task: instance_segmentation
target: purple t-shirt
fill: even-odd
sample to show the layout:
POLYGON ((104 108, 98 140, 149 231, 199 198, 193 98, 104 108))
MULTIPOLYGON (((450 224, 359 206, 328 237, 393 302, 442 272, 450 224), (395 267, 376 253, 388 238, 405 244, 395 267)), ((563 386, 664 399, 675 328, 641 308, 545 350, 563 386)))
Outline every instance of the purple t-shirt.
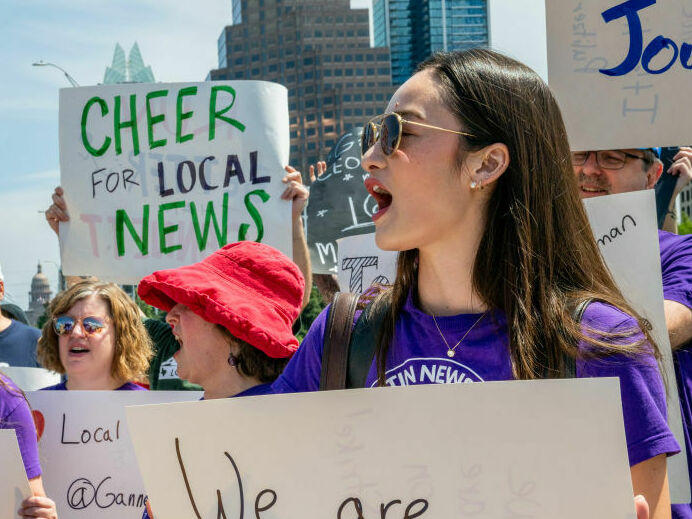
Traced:
MULTIPOLYGON (((142 390, 146 391, 147 389, 132 382, 127 382, 114 390, 138 390, 136 391, 142 390)), ((43 388, 40 390, 67 390, 66 382, 61 382, 61 383, 43 388)))
MULTIPOLYGON (((664 299, 678 302, 692 309, 692 235, 678 235, 659 231, 659 241, 664 299)), ((675 365, 687 453, 688 467, 692 481, 692 443, 691 439, 692 423, 692 345, 688 344, 676 350, 673 354, 675 365)), ((677 519, 686 518, 692 519, 692 506, 688 504, 674 504, 672 508, 672 517, 677 519)))
POLYGON ((36 429, 30 408, 24 397, 15 384, 7 377, 0 373, 0 429, 15 429, 20 451, 28 479, 32 479, 40 476, 42 472, 39 460, 36 429))
MULTIPOLYGON (((447 356, 447 348, 438 332, 432 317, 417 308, 410 295, 396 324, 394 339, 386 360, 386 384, 395 386, 434 383, 470 383, 512 379, 506 320, 502 311, 491 312, 478 323, 459 346, 453 359, 447 356)), ((665 390, 655 359, 650 355, 635 360, 619 356, 600 361, 577 361, 577 377, 601 377, 616 376, 620 378, 624 419, 630 466, 661 454, 679 453, 679 447, 667 424, 666 415, 665 390)), ((327 314, 326 308, 314 322, 296 353, 272 387, 275 393, 317 391, 319 387, 324 334, 327 314)), ((628 315, 606 304, 596 302, 589 305, 583 316, 582 323, 584 329, 598 330, 607 334, 638 329, 636 321, 628 315)), ((465 314, 437 318, 437 322, 448 343, 455 344, 478 319, 480 315, 465 314)), ((366 386, 374 386, 376 382, 376 367, 374 361, 366 380, 366 386)), ((625 339, 599 336, 599 340, 629 343, 642 337, 641 335, 625 339)))

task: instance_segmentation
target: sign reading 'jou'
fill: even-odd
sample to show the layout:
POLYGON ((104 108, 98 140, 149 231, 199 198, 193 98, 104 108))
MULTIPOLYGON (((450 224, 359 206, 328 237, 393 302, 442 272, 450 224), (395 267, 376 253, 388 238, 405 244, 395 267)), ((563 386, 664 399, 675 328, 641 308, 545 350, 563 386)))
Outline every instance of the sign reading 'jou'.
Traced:
POLYGON ((549 84, 560 104, 572 151, 685 145, 692 141, 692 130, 688 122, 692 117, 692 107, 684 95, 692 81, 692 7, 688 0, 545 0, 549 84))
POLYGON ((71 275, 89 274, 120 282, 135 282, 153 271, 198 261, 225 244, 243 240, 263 241, 291 255, 289 203, 281 200, 283 167, 288 161, 288 117, 286 88, 276 84, 256 81, 169 84, 131 84, 63 89, 60 94, 60 137, 61 179, 71 218, 69 223, 60 225, 61 251, 64 273, 71 275))

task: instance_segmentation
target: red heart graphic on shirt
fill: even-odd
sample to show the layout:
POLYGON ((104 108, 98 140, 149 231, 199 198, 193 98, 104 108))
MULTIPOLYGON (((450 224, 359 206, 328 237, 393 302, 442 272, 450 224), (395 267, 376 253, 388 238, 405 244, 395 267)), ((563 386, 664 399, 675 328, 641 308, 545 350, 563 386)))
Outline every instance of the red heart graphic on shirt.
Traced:
POLYGON ((44 431, 45 425, 45 419, 43 415, 40 411, 36 410, 32 410, 32 414, 36 429, 37 433, 37 441, 40 441, 44 431))

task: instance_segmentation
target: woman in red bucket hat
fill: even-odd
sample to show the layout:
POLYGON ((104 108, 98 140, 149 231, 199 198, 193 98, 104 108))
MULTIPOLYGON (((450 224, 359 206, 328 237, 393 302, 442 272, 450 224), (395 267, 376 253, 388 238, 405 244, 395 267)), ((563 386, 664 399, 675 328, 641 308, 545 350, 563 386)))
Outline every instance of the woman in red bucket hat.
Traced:
POLYGON ((204 387, 204 399, 265 394, 270 391, 270 386, 299 345, 291 329, 300 312, 305 282, 299 268, 281 252, 267 245, 254 242, 239 242, 225 246, 198 263, 178 268, 158 271, 142 279, 138 287, 139 296, 147 303, 168 313, 166 319, 181 347, 175 355, 179 377, 204 387))
MULTIPOLYGON (((297 265, 279 251, 267 245, 254 242, 239 242, 225 246, 198 263, 178 268, 158 271, 142 279, 138 287, 139 296, 147 303, 167 312, 166 319, 181 347, 174 355, 180 378, 201 385, 206 399, 260 395, 271 393, 271 383, 276 379, 299 345, 292 331, 292 325, 300 313, 305 281, 297 265)), ((142 518, 149 519, 153 516, 148 500, 142 518)))

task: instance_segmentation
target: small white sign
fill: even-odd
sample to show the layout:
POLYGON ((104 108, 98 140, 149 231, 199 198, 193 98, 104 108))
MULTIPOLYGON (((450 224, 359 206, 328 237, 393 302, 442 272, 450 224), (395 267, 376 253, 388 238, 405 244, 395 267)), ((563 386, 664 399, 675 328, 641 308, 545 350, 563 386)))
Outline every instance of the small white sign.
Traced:
POLYGON ((135 283, 153 271, 197 262, 227 243, 245 240, 263 241, 292 257, 290 203, 280 199, 289 151, 287 89, 279 84, 260 81, 213 82, 195 83, 126 84, 64 89, 60 90, 60 157, 61 179, 71 219, 59 227, 63 271, 67 275, 90 275, 122 283, 135 283))
POLYGON ((2 367, 3 373, 9 377, 18 387, 24 391, 33 391, 60 383, 61 377, 59 374, 42 368, 20 367, 2 367))
POLYGON ((477 516, 486 519, 514 517, 580 519, 587 515, 606 518, 634 518, 631 479, 627 456, 618 379, 599 379, 493 382, 481 384, 424 385, 212 400, 190 404, 130 407, 126 410, 135 448, 155 516, 170 519, 232 517, 346 519, 385 517, 428 519, 477 516))
POLYGON ((195 400, 201 399, 201 392, 173 391, 38 391, 27 393, 38 432, 40 458, 46 492, 56 503, 60 519, 141 519, 146 493, 138 468, 125 418, 124 406, 195 400))
POLYGON ((396 264, 398 253, 394 251, 384 251, 378 248, 375 242, 375 233, 341 238, 337 240, 338 252, 338 283, 342 292, 362 293, 374 283, 378 283, 387 285, 393 283, 396 275, 396 264))
POLYGON ((549 84, 559 102, 567 130, 572 150, 588 150, 685 145, 692 141, 692 106, 685 97, 692 83, 692 60, 690 55, 692 38, 692 4, 687 0, 546 0, 547 46, 549 84))
POLYGON ((0 429, 0 517, 7 518, 16 517, 23 501, 32 495, 31 491, 19 449, 15 429, 0 429))

